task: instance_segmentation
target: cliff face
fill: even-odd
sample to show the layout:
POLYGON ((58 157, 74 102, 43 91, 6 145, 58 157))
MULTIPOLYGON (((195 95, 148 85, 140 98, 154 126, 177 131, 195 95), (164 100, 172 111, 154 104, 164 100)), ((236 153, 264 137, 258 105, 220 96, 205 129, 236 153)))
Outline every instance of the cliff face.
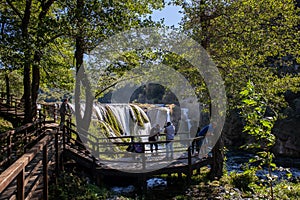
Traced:
POLYGON ((300 115, 290 118, 288 118, 278 121, 273 129, 276 136, 276 143, 273 149, 274 153, 285 156, 294 157, 300 157, 300 115))
MULTIPOLYGON (((286 156, 291 157, 300 158, 300 94, 298 95, 287 95, 287 101, 290 105, 283 112, 286 116, 286 118, 277 121, 273 129, 273 133, 276 137, 276 142, 272 150, 275 155, 286 156)), ((242 120, 236 111, 232 111, 227 118, 223 129, 225 145, 228 147, 239 147, 244 144, 249 143, 254 139, 245 133, 243 133, 243 124, 242 120)))
POLYGON ((288 106, 284 111, 285 116, 286 114, 286 118, 278 121, 275 125, 273 131, 276 136, 276 144, 274 147, 274 152, 280 155, 288 156, 293 157, 300 157, 300 94, 294 95, 296 94, 290 94, 286 95, 286 100, 289 104, 289 108, 288 106))

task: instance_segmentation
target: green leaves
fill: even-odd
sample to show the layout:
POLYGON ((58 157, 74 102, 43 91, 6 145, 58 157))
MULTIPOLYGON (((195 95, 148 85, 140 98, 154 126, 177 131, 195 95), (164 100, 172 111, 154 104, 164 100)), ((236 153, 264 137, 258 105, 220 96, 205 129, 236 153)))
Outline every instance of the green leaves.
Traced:
POLYGON ((254 84, 249 80, 246 87, 240 92, 241 104, 239 107, 241 113, 244 117, 246 124, 244 128, 244 131, 250 134, 256 140, 253 143, 245 145, 244 148, 258 150, 255 157, 250 159, 248 163, 255 163, 258 168, 261 168, 265 166, 268 168, 268 173, 266 176, 268 179, 272 190, 272 180, 273 182, 272 169, 276 169, 276 165, 273 162, 274 155, 271 152, 271 148, 275 143, 275 137, 272 133, 272 129, 276 121, 278 113, 274 112, 275 115, 271 117, 266 117, 266 108, 269 107, 269 102, 264 96, 266 95, 262 92, 257 92, 254 84))
POLYGON ((247 105, 252 106, 258 105, 257 104, 257 102, 255 100, 251 99, 245 99, 241 101, 247 105))

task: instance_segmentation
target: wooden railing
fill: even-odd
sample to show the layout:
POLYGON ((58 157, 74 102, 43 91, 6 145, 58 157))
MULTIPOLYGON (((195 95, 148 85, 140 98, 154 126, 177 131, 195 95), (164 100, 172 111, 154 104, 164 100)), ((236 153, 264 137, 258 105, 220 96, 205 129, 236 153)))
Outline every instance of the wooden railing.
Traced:
POLYGON ((26 124, 13 130, 8 131, 0 134, 0 168, 4 168, 10 164, 15 160, 22 155, 38 141, 43 135, 44 120, 45 119, 41 118, 35 122, 26 124))
POLYGON ((39 185, 43 184, 43 195, 40 199, 48 199, 48 169, 51 163, 55 163, 55 171, 58 175, 59 159, 60 153, 58 129, 58 124, 48 127, 48 123, 55 121, 56 117, 53 117, 51 121, 48 116, 48 121, 45 121, 47 116, 40 111, 39 112, 39 116, 35 122, 26 124, 15 129, 0 134, 0 199, 30 199, 34 194, 39 185))
MULTIPOLYGON (((0 95, 0 104, 1 112, 4 113, 8 114, 15 117, 20 117, 24 116, 24 102, 19 98, 13 95, 10 95, 8 100, 6 93, 1 92, 0 95)), ((55 102, 51 103, 41 102, 43 103, 37 103, 37 112, 38 110, 37 116, 39 116, 42 112, 42 114, 45 118, 46 122, 52 123, 57 121, 59 104, 55 102)))
MULTIPOLYGON (((69 120, 66 120, 66 125, 63 130, 63 148, 70 148, 83 151, 81 152, 91 159, 102 160, 109 162, 121 162, 114 159, 107 159, 108 156, 120 157, 133 156, 139 156, 141 159, 135 162, 141 162, 144 170, 146 167, 145 162, 151 162, 146 157, 151 155, 150 148, 145 148, 155 143, 160 146, 159 151, 159 155, 166 155, 166 145, 169 141, 166 140, 165 134, 160 134, 160 140, 155 142, 147 141, 147 139, 141 139, 144 138, 148 138, 148 135, 129 136, 115 137, 100 137, 90 133, 81 131, 80 135, 76 129, 76 125, 69 120), (132 153, 125 150, 130 145, 134 145, 136 144, 142 145, 144 150, 142 154, 136 153, 132 153), (88 141, 88 145, 86 142, 85 144, 81 141, 88 141), (117 150, 112 150, 116 148, 116 147, 121 149, 117 150)), ((187 159, 188 165, 192 165, 192 158, 196 156, 194 156, 194 149, 193 145, 205 137, 201 136, 196 138, 173 140, 173 154, 179 153, 180 154, 185 154, 176 159, 180 160, 187 159)), ((129 160, 128 162, 131 163, 135 161, 129 160)), ((157 159, 152 162, 159 162, 157 159)), ((123 162, 126 163, 125 159, 123 162)))
POLYGON ((59 104, 57 103, 39 103, 38 106, 38 113, 42 113, 45 119, 45 122, 48 123, 56 123, 58 119, 58 114, 59 104))
POLYGON ((39 184, 43 183, 43 195, 42 199, 47 200, 48 198, 48 169, 51 162, 48 161, 49 157, 52 160, 54 156, 53 152, 49 146, 50 141, 52 141, 53 137, 53 133, 46 131, 49 133, 44 135, 44 137, 26 153, 23 155, 8 168, 0 174, 0 197, 10 199, 15 197, 17 200, 29 199, 32 197, 39 184), (40 168, 42 168, 42 174, 39 174, 40 168), (16 189, 7 189, 16 186, 16 189), (52 156, 48 155, 48 152, 52 153, 52 156), (36 160, 33 164, 34 158, 36 160), (26 166, 31 165, 30 168, 26 166), (31 180, 34 178, 36 180, 31 180))
POLYGON ((10 95, 9 98, 7 98, 5 93, 1 93, 0 96, 1 112, 12 114, 15 116, 20 116, 24 115, 24 108, 21 99, 14 96, 15 95, 10 95))

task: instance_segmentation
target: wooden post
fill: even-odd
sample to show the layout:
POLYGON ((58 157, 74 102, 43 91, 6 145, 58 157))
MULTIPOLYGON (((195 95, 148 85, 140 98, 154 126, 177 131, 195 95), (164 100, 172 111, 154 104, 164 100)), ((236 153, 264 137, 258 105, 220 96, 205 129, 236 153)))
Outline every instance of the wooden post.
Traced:
POLYGON ((11 157, 11 151, 12 145, 11 147, 12 143, 11 145, 12 139, 11 133, 10 132, 7 138, 7 151, 8 165, 10 165, 11 157))
MULTIPOLYGON (((71 130, 71 125, 69 120, 66 120, 67 125, 66 129, 67 127, 67 133, 66 133, 68 137, 68 142, 71 142, 71 135, 70 128, 71 130)), ((64 126, 66 125, 62 125, 64 126)), ((64 128, 65 128, 66 127, 64 127, 64 128)))
POLYGON ((59 148, 58 141, 59 137, 57 129, 56 128, 55 137, 55 166, 56 178, 56 180, 58 176, 59 178, 59 167, 60 165, 59 160, 60 162, 59 155, 59 148))
POLYGON ((141 196, 145 194, 146 194, 147 190, 147 185, 146 176, 143 172, 142 174, 138 175, 137 180, 138 187, 138 191, 141 195, 141 196))
POLYGON ((142 184, 143 190, 142 191, 144 195, 146 194, 147 190, 147 183, 146 176, 143 172, 142 179, 142 184))
POLYGON ((134 136, 130 136, 130 140, 132 141, 130 141, 133 145, 134 141, 134 136))
POLYGON ((65 127, 63 124, 62 128, 63 126, 63 150, 65 150, 66 144, 66 139, 65 135, 66 135, 65 127))
POLYGON ((142 143, 143 146, 142 147, 143 150, 142 155, 142 168, 145 169, 146 169, 146 162, 145 149, 145 145, 146 144, 142 143))
POLYGON ((48 200, 48 157, 47 146, 46 144, 43 148, 43 185, 44 183, 43 192, 43 200, 48 200))
MULTIPOLYGON (((14 106, 15 114, 17 117, 17 100, 14 100, 14 106)), ((12 98, 13 99, 11 95, 11 107, 12 105, 12 100, 13 102, 12 98)))
POLYGON ((184 179, 182 178, 182 174, 183 173, 179 172, 178 172, 177 176, 178 174, 178 179, 180 180, 184 179))
POLYGON ((200 174, 201 172, 200 166, 197 170, 197 174, 200 174))
POLYGON ((54 104, 54 107, 53 112, 54 110, 53 115, 54 119, 54 123, 56 123, 57 117, 57 104, 54 104))
POLYGON ((191 183, 192 171, 192 156, 191 149, 189 146, 188 151, 188 172, 187 176, 188 180, 188 185, 192 184, 191 183))
POLYGON ((25 196, 24 197, 25 192, 24 177, 25 179, 24 167, 21 172, 18 174, 17 179, 17 200, 24 200, 25 196))
POLYGON ((39 112, 39 125, 38 123, 39 128, 41 128, 43 123, 42 121, 43 119, 42 114, 42 110, 40 107, 39 112))
POLYGON ((28 144, 28 136, 27 138, 28 134, 28 130, 27 127, 24 131, 24 135, 23 144, 24 142, 23 150, 23 154, 26 153, 26 148, 25 144, 28 144))
POLYGON ((95 184, 97 180, 96 167, 96 160, 94 156, 92 156, 93 161, 92 164, 92 171, 93 181, 95 184))

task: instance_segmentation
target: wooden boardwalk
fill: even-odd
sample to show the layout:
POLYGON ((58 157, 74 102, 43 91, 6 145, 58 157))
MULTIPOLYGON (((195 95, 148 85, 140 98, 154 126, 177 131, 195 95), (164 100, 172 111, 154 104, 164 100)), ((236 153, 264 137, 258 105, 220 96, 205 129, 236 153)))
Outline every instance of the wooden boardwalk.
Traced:
POLYGON ((45 129, 40 132, 42 136, 41 138, 35 145, 14 161, 0 174, 0 199, 45 199, 48 194, 47 192, 48 188, 48 177, 49 169, 54 170, 55 162, 54 138, 54 134, 53 130, 45 129))
MULTIPOLYGON (((0 135, 1 154, 6 156, 0 158, 0 199, 48 199, 48 184, 49 178, 58 177, 60 172, 63 168, 62 160, 71 159, 78 165, 85 168, 92 173, 98 184, 103 184, 104 177, 111 176, 131 177, 137 179, 142 189, 145 190, 146 179, 154 175, 175 173, 180 174, 186 174, 189 181, 194 170, 198 170, 201 166, 211 164, 212 158, 202 159, 192 155, 191 147, 182 148, 178 150, 178 154, 174 154, 177 159, 171 160, 166 160, 164 146, 167 141, 159 141, 161 148, 156 156, 151 155, 150 151, 146 149, 145 153, 111 152, 113 154, 119 154, 118 158, 111 159, 107 159, 107 151, 98 151, 97 155, 92 155, 80 139, 75 126, 71 121, 67 121, 67 125, 60 131, 55 119, 46 121, 46 116, 33 123, 27 124, 15 130, 9 131, 0 135)), ((131 142, 115 142, 117 138, 108 138, 112 141, 113 145, 124 146, 134 143, 135 138, 131 136, 131 142)), ((110 148, 107 143, 95 143, 97 146, 105 144, 106 148, 110 148)), ((146 146, 151 143, 145 141, 142 145, 146 146)), ((8 111, 4 109, 2 113, 8 111)), ((52 117, 57 116, 53 113, 52 117)), ((22 112, 14 112, 16 114, 22 112)))

